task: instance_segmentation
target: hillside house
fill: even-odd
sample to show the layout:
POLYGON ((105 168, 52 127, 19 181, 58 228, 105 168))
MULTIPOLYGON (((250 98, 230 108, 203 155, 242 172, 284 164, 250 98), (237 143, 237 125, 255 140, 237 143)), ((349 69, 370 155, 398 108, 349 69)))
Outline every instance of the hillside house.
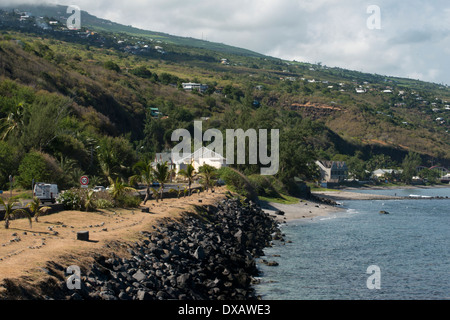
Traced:
POLYGON ((378 169, 372 172, 372 178, 380 180, 386 179, 388 177, 393 177, 400 176, 403 171, 404 170, 386 169, 378 169))
POLYGON ((442 177, 441 178, 441 183, 449 183, 450 185, 450 174, 448 174, 442 177))
POLYGON ((208 85, 204 84, 194 83, 182 83, 182 86, 185 91, 191 91, 196 90, 199 92, 204 92, 208 89, 208 85))
POLYGON ((345 162, 339 161, 316 161, 315 163, 319 167, 321 175, 321 181, 329 183, 338 183, 348 178, 348 168, 345 162))
POLYGON ((159 110, 159 108, 150 108, 151 117, 156 118, 163 115, 159 110))

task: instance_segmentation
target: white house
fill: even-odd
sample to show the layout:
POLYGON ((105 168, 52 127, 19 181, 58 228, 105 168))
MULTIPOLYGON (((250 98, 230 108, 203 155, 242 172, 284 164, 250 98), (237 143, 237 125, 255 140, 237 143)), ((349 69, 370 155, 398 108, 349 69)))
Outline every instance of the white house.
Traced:
POLYGON ((398 175, 402 173, 403 171, 404 170, 386 169, 378 169, 373 172, 372 173, 372 177, 377 178, 383 178, 387 175, 386 174, 394 175, 398 175))
POLYGON ((199 92, 203 92, 207 90, 208 89, 208 85, 204 84, 194 83, 182 83, 182 85, 183 89, 187 91, 198 90, 199 92))
POLYGON ((227 166, 226 159, 221 155, 205 147, 202 147, 193 153, 189 154, 184 157, 180 159, 173 159, 172 154, 169 153, 167 154, 169 158, 165 160, 170 164, 177 174, 181 169, 186 169, 188 165, 192 163, 197 173, 200 167, 206 164, 218 169, 222 168, 227 166))
POLYGON ((441 178, 441 182, 444 183, 449 183, 450 185, 450 174, 448 174, 442 177, 441 178))

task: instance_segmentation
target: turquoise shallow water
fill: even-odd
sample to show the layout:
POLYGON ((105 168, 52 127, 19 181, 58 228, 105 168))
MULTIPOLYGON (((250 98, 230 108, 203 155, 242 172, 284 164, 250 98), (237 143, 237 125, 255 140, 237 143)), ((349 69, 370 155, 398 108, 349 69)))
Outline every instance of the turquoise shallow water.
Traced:
MULTIPOLYGON (((307 221, 295 221, 282 226, 282 231, 292 243, 281 244, 276 242, 273 247, 265 249, 266 259, 280 262, 278 267, 259 266, 262 273, 261 284, 255 286, 257 293, 267 300, 367 300, 372 299, 409 300, 418 299, 435 300, 450 299, 450 200, 398 200, 394 201, 343 201, 343 211, 328 217, 321 217, 307 221), (381 288, 370 290, 367 285, 368 280, 373 274, 367 274, 368 267, 374 265, 380 268, 379 278, 381 288), (380 210, 389 211, 390 215, 379 215, 380 210)), ((393 195, 450 196, 450 188, 437 189, 395 190, 364 191, 366 192, 393 195)))

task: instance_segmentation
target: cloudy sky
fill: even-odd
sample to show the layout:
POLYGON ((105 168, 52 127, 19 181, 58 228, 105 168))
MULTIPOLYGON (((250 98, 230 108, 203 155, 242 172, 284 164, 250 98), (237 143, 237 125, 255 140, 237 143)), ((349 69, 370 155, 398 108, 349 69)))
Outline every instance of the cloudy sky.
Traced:
MULTIPOLYGON (((78 5, 81 9, 99 17, 144 29, 197 38, 241 47, 278 58, 315 63, 320 62, 324 65, 386 75, 406 77, 450 85, 450 1, 446 0, 290 0, 196 0, 192 1, 180 0, 50 0, 50 2, 66 5, 78 5), (379 9, 380 15, 370 7, 376 5, 379 9)), ((17 4, 19 1, 0 0, 0 4, 10 1, 17 4)), ((19 0, 23 2, 45 2, 32 0, 19 0)))

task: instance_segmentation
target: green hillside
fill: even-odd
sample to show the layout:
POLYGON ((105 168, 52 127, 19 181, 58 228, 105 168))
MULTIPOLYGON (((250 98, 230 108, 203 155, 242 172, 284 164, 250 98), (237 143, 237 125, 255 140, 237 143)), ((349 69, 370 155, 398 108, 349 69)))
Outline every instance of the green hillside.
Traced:
MULTIPOLYGON (((193 120, 204 119, 203 129, 216 128, 223 132, 227 129, 280 129, 280 171, 276 176, 290 192, 295 192, 294 176, 314 182, 317 178, 317 171, 313 164, 316 159, 344 160, 349 163, 352 175, 360 179, 368 178, 366 172, 383 167, 402 167, 406 155, 420 154, 420 165, 450 165, 450 90, 438 84, 371 74, 268 57, 243 49, 203 41, 140 30, 99 19, 83 12, 84 27, 77 31, 66 30, 63 23, 49 24, 64 13, 59 7, 23 7, 15 11, 10 8, 0 11, 0 139, 0 188, 6 187, 8 174, 17 176, 16 184, 29 187, 32 178, 55 181, 64 187, 77 186, 80 175, 88 174, 98 183, 105 183, 109 176, 119 177, 126 181, 134 174, 133 166, 137 161, 154 159, 155 153, 170 149, 176 144, 170 140, 174 129, 185 128, 193 132, 193 120), (186 82, 204 83, 209 87, 205 92, 185 92, 181 85, 186 82), (19 21, 24 11, 32 13, 34 17, 19 21), (31 173, 27 166, 30 162, 36 164, 31 173), (158 108, 160 115, 152 114, 151 108, 158 108)), ((237 169, 248 175, 258 174, 260 165, 237 165, 237 169)))

